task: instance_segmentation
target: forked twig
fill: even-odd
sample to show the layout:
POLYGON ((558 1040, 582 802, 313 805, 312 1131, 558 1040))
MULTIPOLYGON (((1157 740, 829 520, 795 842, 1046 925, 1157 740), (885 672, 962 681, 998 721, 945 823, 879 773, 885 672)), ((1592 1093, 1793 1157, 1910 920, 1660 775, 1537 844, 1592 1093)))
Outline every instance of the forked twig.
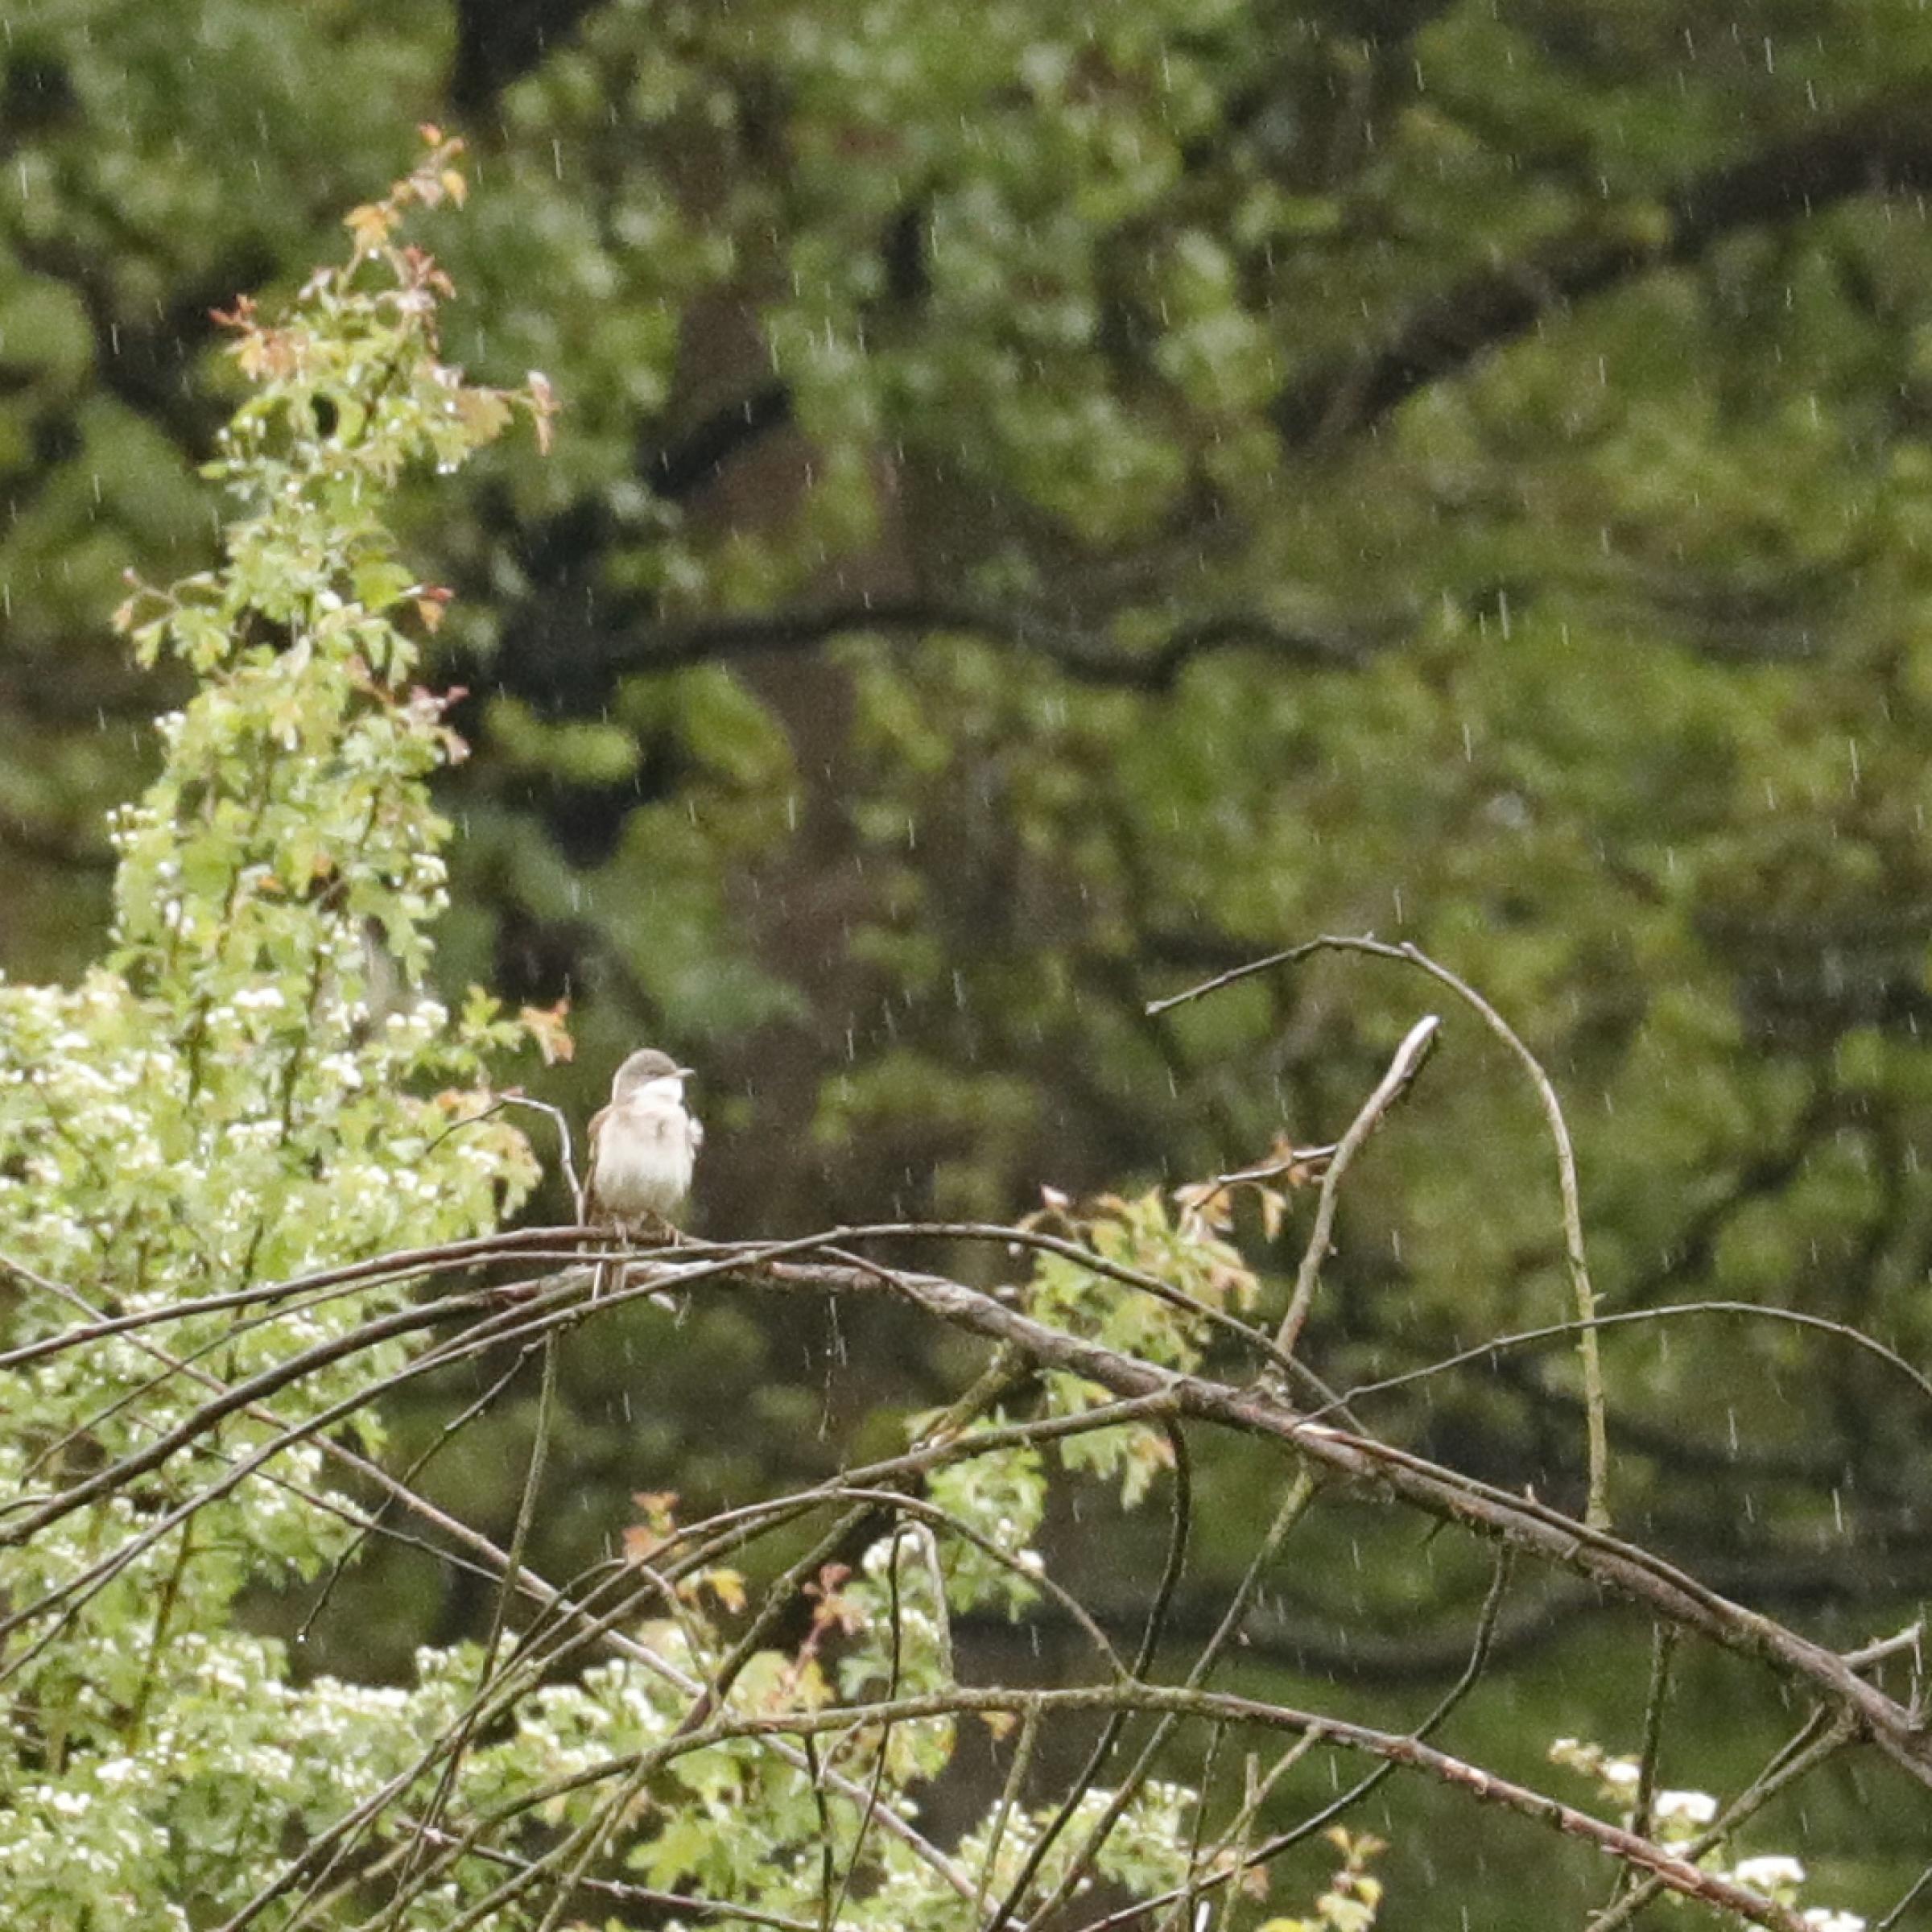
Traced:
POLYGON ((506 1108, 521 1107, 545 1114, 553 1121, 559 1135, 559 1164, 572 1195, 576 1221, 581 1223, 584 1217, 584 1190, 576 1169, 572 1137, 568 1117, 561 1108, 518 1092, 501 1093, 479 1112, 452 1122, 428 1144, 431 1149, 462 1128, 478 1125, 506 1108))
POLYGON ((1323 1260, 1329 1252, 1340 1182, 1360 1150, 1385 1115, 1414 1080, 1434 1047, 1441 1027, 1439 1016, 1426 1015, 1413 1026, 1400 1044, 1384 1074, 1337 1146, 1323 1174, 1314 1225, 1301 1262, 1291 1300, 1275 1336, 1276 1347, 1284 1356, 1292 1355, 1310 1310, 1323 1260))
MULTIPOLYGON (((1690 1839, 1670 1848, 1686 1863, 1696 1860, 1767 1804, 1779 1792, 1798 1782, 1856 1737, 1856 1722, 1845 1711, 1828 1716, 1821 1708, 1752 1785, 1727 1807, 1711 1824, 1690 1839)), ((1629 1922, 1669 1884, 1654 1872, 1634 1883, 1623 1896, 1590 1921, 1584 1932, 1610 1932, 1629 1922)))
POLYGON ((1368 936, 1323 935, 1225 972, 1146 1006, 1147 1014, 1155 1015, 1249 977, 1329 951, 1358 953, 1414 966, 1455 992, 1514 1054, 1529 1074, 1542 1107, 1556 1156, 1567 1265, 1579 1328, 1579 1347, 1587 1415, 1588 1488, 1585 1521, 1594 1528, 1609 1525, 1608 1499, 1608 1440, 1600 1355, 1592 1321, 1596 1309, 1585 1250, 1575 1154, 1558 1097, 1551 1081, 1533 1052, 1492 1005, 1468 983, 1411 943, 1392 944, 1368 936))
MULTIPOLYGON (((1357 1807, 1400 1767, 1391 1757, 1379 1763, 1347 1790, 1293 1827, 1233 1856, 1236 1834, 1227 1834, 1216 1852, 1212 1872, 1191 1874, 1187 1885, 1116 1909, 1073 1929, 1075 1932, 1118 1932, 1149 1913, 1213 1888, 1238 1889, 1238 1881, 1247 1871, 1266 1865, 1357 1807)), ((1513 1553, 1506 1543, 1499 1547, 1488 1591, 1479 1614, 1471 1652, 1461 1676, 1410 1735, 1415 1742, 1425 1742, 1437 1731, 1481 1679, 1488 1664, 1497 1624, 1513 1568, 1513 1553)))

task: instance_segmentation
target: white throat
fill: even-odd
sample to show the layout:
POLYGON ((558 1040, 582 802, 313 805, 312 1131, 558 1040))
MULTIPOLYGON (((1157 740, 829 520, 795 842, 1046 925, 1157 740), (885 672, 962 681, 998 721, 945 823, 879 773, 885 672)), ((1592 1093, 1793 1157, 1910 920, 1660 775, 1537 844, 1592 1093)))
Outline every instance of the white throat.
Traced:
POLYGON ((656 1076, 634 1088, 627 1097, 625 1105, 683 1106, 684 1081, 681 1075, 673 1074, 656 1076))

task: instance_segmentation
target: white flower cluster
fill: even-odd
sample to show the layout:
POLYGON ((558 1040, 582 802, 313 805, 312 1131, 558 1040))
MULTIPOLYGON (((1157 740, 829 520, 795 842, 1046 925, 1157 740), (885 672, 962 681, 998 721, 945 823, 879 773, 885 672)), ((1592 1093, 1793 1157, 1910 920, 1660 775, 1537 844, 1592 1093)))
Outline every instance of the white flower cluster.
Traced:
POLYGON ((1665 1790, 1657 1793, 1652 1804, 1652 1815, 1660 1826, 1687 1825, 1695 1827, 1709 1824, 1716 1815, 1717 1806, 1714 1795, 1694 1790, 1665 1790))
MULTIPOLYGON (((1744 1857, 1728 1866, 1708 1849, 1699 1861, 1706 1869, 1749 1890, 1790 1906, 1808 1875, 1802 1860, 1788 1854, 1765 1853, 1744 1857)), ((1563 1736, 1550 1744, 1550 1760, 1596 1780, 1605 1798, 1625 1806, 1624 1822, 1629 1823, 1629 1802, 1641 1778, 1637 1759, 1608 1755, 1599 1744, 1563 1736)), ((1665 1843, 1685 1844, 1717 1820, 1719 1806, 1714 1795, 1698 1790, 1666 1790, 1655 1793, 1650 1807, 1654 1835, 1665 1843)), ((1803 1911, 1803 1922, 1823 1932, 1864 1932, 1865 1920, 1855 1913, 1815 1905, 1803 1911)))

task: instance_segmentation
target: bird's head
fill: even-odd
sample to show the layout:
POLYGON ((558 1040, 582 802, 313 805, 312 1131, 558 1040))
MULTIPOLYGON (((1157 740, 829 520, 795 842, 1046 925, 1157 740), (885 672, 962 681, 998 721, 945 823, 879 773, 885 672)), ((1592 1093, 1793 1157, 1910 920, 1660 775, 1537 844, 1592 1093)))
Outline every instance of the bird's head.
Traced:
POLYGON ((618 1105, 649 1090, 682 1102, 684 1081, 693 1070, 681 1066, 660 1050, 646 1048, 633 1052, 620 1066, 613 1079, 612 1104, 618 1105))

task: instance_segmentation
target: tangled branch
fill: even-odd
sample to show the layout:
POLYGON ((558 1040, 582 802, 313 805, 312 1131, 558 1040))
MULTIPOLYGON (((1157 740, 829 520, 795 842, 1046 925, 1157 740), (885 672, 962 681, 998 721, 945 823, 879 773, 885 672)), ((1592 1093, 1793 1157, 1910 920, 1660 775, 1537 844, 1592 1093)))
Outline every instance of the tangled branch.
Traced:
MULTIPOLYGON (((1634 1878, 1603 1922, 1619 1923, 1659 1888, 1789 1932, 1801 1918, 1640 1828, 1608 1822, 1427 1743, 1347 1717, 1209 1687, 1268 1567, 1308 1509, 1344 1495, 1414 1512, 1624 1598, 1680 1641, 1695 1638, 1752 1661, 1815 1706, 1813 1737, 1773 1790, 1852 1745, 1868 1742, 1920 1785, 1932 1786, 1932 1754, 1919 1712, 1872 1680, 1881 1656, 1842 1656, 1605 1530, 1294 1406, 1274 1372, 1257 1381, 1164 1365, 1040 1319, 1024 1290, 989 1290, 873 1258, 878 1241, 978 1240, 1081 1265, 1119 1292, 1172 1307, 1177 1290, 1068 1239, 1021 1227, 889 1224, 774 1243, 712 1243, 579 1260, 584 1230, 545 1228, 402 1256, 226 1298, 271 1323, 355 1278, 466 1281, 368 1322, 328 1346, 332 1364, 403 1331, 448 1331, 443 1340, 314 1416, 280 1423, 273 1404, 315 1371, 318 1352, 293 1348, 271 1368, 232 1386, 173 1357, 155 1335, 205 1311, 177 1309, 83 1320, 13 1353, 35 1364, 136 1332, 171 1376, 191 1378, 206 1397, 141 1451, 8 1508, 0 1544, 21 1548, 161 1474, 208 1462, 233 1418, 250 1416, 270 1430, 248 1454, 221 1453, 213 1473, 58 1588, 10 1605, 0 1630, 18 1640, 4 1674, 18 1672, 92 1597, 219 1495, 262 1479, 296 1443, 317 1436, 365 1475, 374 1468, 341 1435, 352 1417, 432 1367, 507 1346, 523 1351, 647 1300, 741 1293, 891 1299, 937 1323, 993 1344, 1001 1362, 1077 1378, 1104 1394, 1085 1409, 1009 1418, 955 1413, 903 1452, 666 1531, 653 1548, 561 1587, 530 1572, 520 1542, 502 1550, 390 1476, 387 1500, 469 1549, 503 1590, 493 1645, 469 1700, 411 1765, 289 1859, 280 1877, 225 1922, 240 1932, 279 1901, 299 1901, 287 1926, 312 1923, 344 1885, 392 1886, 392 1912, 464 1869, 497 1872, 461 1924, 520 1901, 625 1896, 616 1853, 642 1794, 683 1758, 733 1740, 773 1750, 828 1800, 855 1808, 851 1860, 826 1880, 845 1897, 865 1837, 875 1831, 910 1851, 958 1897, 984 1899, 988 1875, 931 1843, 881 1793, 887 1740, 943 1719, 1014 1719, 1027 1753, 1043 1729, 1081 1714, 1104 1720, 1080 1777, 1025 1841, 988 1926, 1034 1925, 1088 1878, 1111 1831, 1172 1745, 1175 1729, 1290 1736, 1294 1756, 1317 1748, 1361 1755, 1591 1844, 1634 1878), (1179 1682, 1157 1681, 1160 1605, 1173 1591, 1189 1509, 1180 1508, 1154 1619, 1134 1659, 1125 1662, 1070 1589, 919 1489, 940 1471, 1146 1424, 1165 1430, 1179 1472, 1197 1429, 1263 1443, 1281 1456, 1282 1507, 1224 1619, 1179 1682), (822 1704, 747 1705, 737 1686, 778 1620, 868 1516, 881 1514, 952 1549, 969 1546, 1063 1613, 1092 1643, 1101 1680, 1051 1689, 959 1682, 822 1704), (478 1808, 464 1802, 462 1770, 476 1744, 560 1672, 613 1656, 640 1665, 672 1694, 679 1713, 657 1739, 478 1808), (694 1586, 773 1534, 831 1512, 807 1554, 773 1579, 737 1637, 695 1670, 636 1630, 649 1605, 678 1620, 694 1586), (592 1808, 573 1831, 533 1852, 526 1838, 532 1818, 577 1799, 592 1808), (1098 1783, 1126 1724, 1154 1726, 1118 1787, 1102 1795, 1098 1783), (517 1594, 541 1607, 513 1641, 503 1612, 517 1594), (864 1736, 877 1748, 856 1769, 836 1761, 864 1736), (1078 1852, 1056 1868, 1051 1854, 1064 1837, 1078 1852), (600 1265, 616 1278, 592 1300, 600 1265)), ((1293 1829, 1233 1854, 1205 1845, 1179 1896, 1196 1895, 1307 1835, 1293 1829)), ((1459 1699, 1479 1682, 1501 1596, 1500 1576, 1459 1699)), ((895 1658, 907 1607, 897 1556, 892 1564, 895 1658)), ((749 1923, 810 1922, 744 1902, 731 1909, 749 1923)), ((1232 1318, 1213 1330, 1229 1348, 1262 1340, 1232 1318)), ((1014 1385, 1005 1373, 988 1381, 990 1396, 1014 1385)), ((1390 1074, 1412 1075, 1420 1044, 1390 1074)))

